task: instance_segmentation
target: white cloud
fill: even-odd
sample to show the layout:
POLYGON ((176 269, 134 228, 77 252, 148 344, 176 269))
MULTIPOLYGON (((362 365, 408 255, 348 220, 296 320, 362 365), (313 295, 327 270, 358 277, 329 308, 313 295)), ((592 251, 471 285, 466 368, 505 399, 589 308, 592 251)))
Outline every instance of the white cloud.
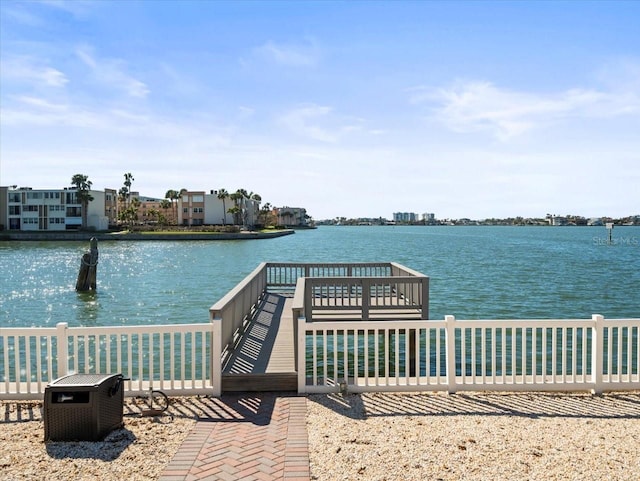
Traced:
POLYGON ((2 13, 7 19, 11 19, 19 24, 26 25, 32 27, 40 27, 44 23, 41 18, 35 15, 31 12, 23 8, 20 4, 12 5, 12 6, 17 8, 11 8, 7 5, 3 7, 2 13))
POLYGON ((291 110, 283 115, 278 121, 282 124, 298 135, 325 142, 336 142, 338 138, 337 134, 332 132, 328 129, 317 124, 325 119, 332 111, 330 107, 311 104, 312 105, 301 106, 291 110))
POLYGON ((89 0, 40 0, 41 4, 66 12, 76 17, 80 18, 86 16, 92 9, 96 7, 96 2, 89 0))
POLYGON ((483 81, 456 82, 447 88, 433 89, 418 87, 410 90, 411 95, 410 99, 413 104, 427 103, 432 106, 433 118, 455 132, 488 132, 503 142, 529 131, 547 126, 563 119, 583 117, 598 118, 607 118, 622 115, 637 114, 640 110, 640 98, 638 91, 614 92, 592 89, 571 89, 561 92, 548 94, 502 89, 489 82, 483 81))
POLYGON ((22 96, 17 98, 18 101, 28 106, 35 107, 41 109, 52 111, 57 111, 59 112, 68 110, 68 106, 63 104, 58 104, 54 103, 42 98, 29 96, 22 96))
POLYGON ((64 87, 69 81, 64 73, 54 68, 47 66, 36 60, 26 56, 24 57, 16 57, 6 60, 2 60, 1 65, 2 78, 16 80, 33 84, 40 86, 55 87, 64 87))
POLYGON ((269 41, 264 44, 256 48, 254 52, 257 56, 275 63, 281 65, 300 67, 306 67, 316 65, 319 59, 319 49, 315 42, 311 41, 301 44, 278 44, 272 41, 269 41))
POLYGON ((98 81, 116 89, 124 91, 128 96, 139 98, 144 98, 151 92, 145 83, 129 75, 126 71, 126 65, 122 60, 116 59, 97 59, 90 48, 86 46, 77 48, 76 53, 83 63, 93 71, 95 77, 98 81))
POLYGON ((297 106, 278 117, 277 122, 293 133, 301 137, 326 143, 336 143, 348 137, 354 137, 358 134, 364 134, 370 136, 378 135, 378 132, 365 129, 367 120, 359 117, 342 115, 334 112, 333 108, 310 103, 297 106))

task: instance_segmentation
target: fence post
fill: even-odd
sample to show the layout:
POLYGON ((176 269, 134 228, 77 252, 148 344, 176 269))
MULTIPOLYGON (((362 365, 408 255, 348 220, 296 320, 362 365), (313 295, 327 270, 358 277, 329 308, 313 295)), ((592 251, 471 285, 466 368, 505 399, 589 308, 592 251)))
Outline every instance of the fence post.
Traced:
POLYGON ((421 311, 421 318, 425 320, 429 319, 429 277, 425 277, 421 279, 420 287, 421 289, 421 298, 422 302, 421 311))
POLYGON ((457 388, 456 371, 455 344, 455 322, 456 324, 455 316, 451 315, 445 315, 446 326, 445 335, 446 357, 447 381, 447 390, 448 394, 452 394, 456 392, 457 388))
POLYGON ((221 397, 222 391, 222 367, 221 363, 222 349, 222 318, 213 318, 213 313, 211 313, 210 321, 212 325, 211 354, 211 369, 210 373, 213 392, 213 396, 221 397))
POLYGON ((312 320, 313 302, 313 290, 315 289, 316 285, 313 279, 306 277, 303 281, 302 287, 304 290, 304 295, 303 299, 304 311, 303 316, 304 314, 305 319, 312 320))
POLYGON ((306 328, 305 330, 306 319, 298 315, 294 315, 294 321, 297 327, 297 337, 294 341, 297 346, 297 356, 296 360, 297 364, 298 386, 298 393, 302 394, 306 393, 306 328))
POLYGON ((64 322, 56 323, 56 330, 58 361, 58 368, 57 377, 61 377, 68 374, 68 331, 68 323, 64 322))
POLYGON ((360 281, 362 288, 362 320, 369 320, 369 312, 371 297, 371 278, 361 278, 360 281))
POLYGON ((603 371, 604 349, 604 316, 597 314, 591 315, 594 323, 592 338, 592 377, 593 383, 592 394, 602 394, 603 390, 603 371))

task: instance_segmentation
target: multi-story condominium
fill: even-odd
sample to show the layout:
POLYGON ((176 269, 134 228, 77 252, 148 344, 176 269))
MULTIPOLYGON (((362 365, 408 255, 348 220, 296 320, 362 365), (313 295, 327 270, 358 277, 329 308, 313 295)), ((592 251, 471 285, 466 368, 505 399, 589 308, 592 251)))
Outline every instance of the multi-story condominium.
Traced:
POLYGON ((422 215, 422 220, 423 220, 425 224, 431 225, 435 224, 436 221, 434 213, 425 213, 423 214, 422 215))
POLYGON ((210 190, 210 193, 204 196, 204 201, 205 205, 204 209, 205 213, 205 223, 215 225, 227 225, 234 224, 234 216, 229 211, 235 204, 233 200, 229 197, 222 199, 218 198, 218 190, 210 190))
MULTIPOLYGON (((2 197, 0 201, 0 208, 3 212, 4 227, 9 230, 32 231, 53 231, 76 230, 81 229, 83 220, 82 215, 83 206, 77 200, 77 189, 73 188, 36 190, 28 187, 15 188, 3 188, 2 197)), ((91 190, 90 193, 93 198, 87 208, 87 226, 97 229, 106 229, 108 225, 108 219, 105 215, 105 192, 91 190)))
POLYGON ((275 208, 274 210, 277 217, 277 225, 283 227, 301 227, 309 225, 309 218, 307 215, 305 208, 292 207, 284 206, 286 207, 275 208))
POLYGON ((109 225, 116 225, 118 217, 118 192, 114 189, 105 189, 105 216, 107 217, 109 225))
POLYGON ((408 212, 399 212, 393 214, 393 218, 396 223, 413 223, 418 221, 418 216, 416 213, 408 212))
MULTIPOLYGON (((86 215, 87 227, 102 231, 119 223, 118 213, 135 199, 137 217, 135 223, 139 225, 157 223, 162 218, 169 225, 182 225, 186 226, 236 224, 252 227, 258 222, 260 205, 256 200, 246 198, 235 201, 229 197, 218 198, 218 191, 212 190, 209 195, 202 191, 186 191, 174 204, 166 200, 142 196, 137 192, 132 192, 125 203, 119 197, 118 192, 112 188, 102 191, 91 190, 90 194, 94 199, 88 203, 86 215), (237 208, 236 216, 228 210, 237 208)), ((27 231, 50 231, 77 230, 82 227, 82 207, 77 198, 77 190, 73 187, 61 189, 41 189, 6 187, 0 187, 0 229, 27 231)), ((306 213, 303 209, 294 209, 289 221, 290 225, 305 219, 306 213)))
POLYGON ((176 216, 177 203, 175 206, 166 199, 161 199, 143 196, 140 196, 138 192, 133 192, 131 197, 136 199, 139 203, 137 208, 138 224, 157 224, 162 216, 167 225, 177 225, 176 216))
POLYGON ((8 212, 7 205, 7 201, 8 187, 0 186, 0 231, 4 230, 8 226, 7 219, 8 212))
POLYGON ((179 202, 180 206, 178 219, 180 224, 187 226, 197 226, 205 224, 205 195, 204 191, 188 191, 183 192, 179 202))

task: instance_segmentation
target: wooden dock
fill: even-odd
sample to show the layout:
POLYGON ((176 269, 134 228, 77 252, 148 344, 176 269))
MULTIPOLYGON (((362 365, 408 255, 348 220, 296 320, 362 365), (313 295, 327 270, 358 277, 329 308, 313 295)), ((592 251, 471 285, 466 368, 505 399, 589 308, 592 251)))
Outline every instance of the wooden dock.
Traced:
POLYGON ((292 297, 283 294, 267 293, 245 328, 244 332, 223 368, 222 381, 222 392, 255 391, 297 391, 297 379, 294 350, 294 326, 292 312, 292 297))
MULTIPOLYGON (((267 292, 262 300, 223 367, 222 380, 222 392, 270 391, 296 391, 298 387, 295 359, 295 351, 294 322, 292 310, 292 296, 287 294, 267 292)), ((412 308, 404 310, 383 310, 372 313, 370 320, 394 318, 398 320, 411 320, 420 319, 421 311, 412 308)), ((346 321, 361 320, 360 309, 352 310, 324 310, 313 315, 318 320, 341 320, 346 321)), ((335 300, 331 299, 327 305, 335 305, 335 300)), ((373 298, 371 303, 375 305, 377 300, 373 298)))

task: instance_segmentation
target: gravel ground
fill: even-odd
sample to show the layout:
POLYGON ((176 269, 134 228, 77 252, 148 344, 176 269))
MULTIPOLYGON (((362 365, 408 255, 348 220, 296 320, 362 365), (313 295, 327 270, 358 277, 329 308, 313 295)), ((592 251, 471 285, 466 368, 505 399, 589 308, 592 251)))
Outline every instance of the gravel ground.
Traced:
MULTIPOLYGON (((574 394, 410 394, 308 395, 307 416, 312 479, 323 481, 346 480, 582 480, 640 480, 640 392, 597 396, 574 394)), ((45 442, 41 402, 0 402, 0 480, 5 481, 40 480, 157 480, 198 418, 207 415, 210 404, 199 398, 173 398, 169 409, 163 416, 141 417, 136 399, 126 399, 124 428, 112 432, 101 442, 45 442)))
POLYGON ((312 479, 321 480, 583 480, 640 480, 640 393, 598 396, 571 394, 537 394, 491 394, 447 395, 425 394, 403 395, 381 394, 310 396, 307 404, 312 479))
POLYGON ((4 481, 49 480, 54 481, 98 480, 103 481, 153 480, 158 478, 191 429, 199 412, 198 405, 187 398, 174 398, 170 407, 162 416, 144 417, 139 416, 140 409, 135 399, 126 398, 125 404, 124 428, 112 431, 102 442, 44 442, 44 424, 42 418, 42 402, 0 402, 0 478, 4 481))

